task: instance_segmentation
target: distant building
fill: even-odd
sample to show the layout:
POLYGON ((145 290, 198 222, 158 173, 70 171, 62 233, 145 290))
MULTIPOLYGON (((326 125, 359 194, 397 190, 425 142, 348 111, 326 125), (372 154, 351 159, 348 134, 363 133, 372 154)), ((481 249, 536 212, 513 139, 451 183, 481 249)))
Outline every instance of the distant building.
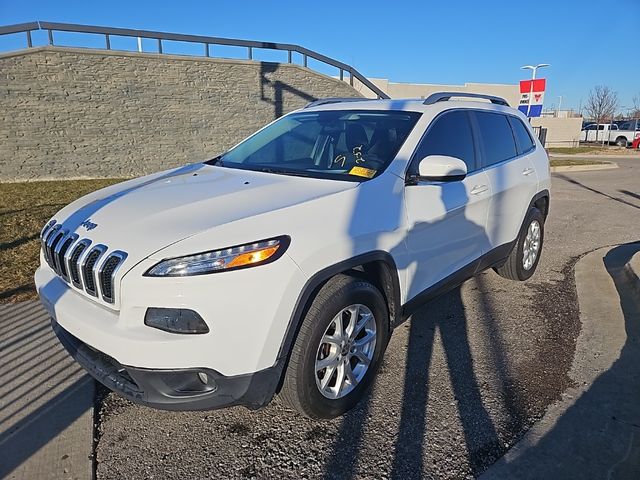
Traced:
MULTIPOLYGON (((512 106, 517 108, 520 96, 518 84, 499 84, 467 83, 460 85, 428 84, 392 82, 387 79, 369 78, 370 81, 392 98, 427 98, 431 93, 446 91, 472 93, 480 93, 498 96, 504 98, 512 106)), ((376 97, 373 93, 361 84, 356 81, 353 86, 362 94, 366 97, 371 98, 376 97)))
POLYGON ((549 110, 543 110, 541 117, 566 118, 582 118, 582 115, 578 112, 574 110, 564 110, 548 109, 549 110))
MULTIPOLYGON (((392 98, 426 98, 432 93, 445 91, 488 94, 504 98, 512 107, 517 108, 520 98, 519 84, 501 84, 467 83, 460 85, 429 84, 392 82, 387 79, 369 78, 370 81, 392 98)), ((578 145, 582 123, 582 117, 575 112, 567 110, 559 111, 554 110, 543 112, 543 117, 530 119, 532 126, 547 129, 545 147, 569 147, 578 145)), ((375 98, 375 94, 356 80, 353 87, 367 98, 375 98)))

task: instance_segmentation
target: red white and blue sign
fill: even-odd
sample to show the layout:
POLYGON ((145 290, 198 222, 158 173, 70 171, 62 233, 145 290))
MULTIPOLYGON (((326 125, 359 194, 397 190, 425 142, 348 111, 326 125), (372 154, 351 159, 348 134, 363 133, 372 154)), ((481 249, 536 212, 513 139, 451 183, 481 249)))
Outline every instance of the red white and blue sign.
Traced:
POLYGON ((520 81, 520 95, 521 93, 518 109, 528 117, 537 117, 541 116, 543 105, 544 94, 546 85, 546 79, 536 79, 534 80, 528 80, 520 81))

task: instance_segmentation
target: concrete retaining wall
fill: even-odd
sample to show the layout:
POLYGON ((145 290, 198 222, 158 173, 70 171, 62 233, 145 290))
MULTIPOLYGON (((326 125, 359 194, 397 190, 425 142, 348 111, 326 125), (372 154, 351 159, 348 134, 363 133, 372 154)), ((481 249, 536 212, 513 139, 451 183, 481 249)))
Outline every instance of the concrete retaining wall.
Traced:
POLYGON ((262 62, 54 47, 41 47, 0 56, 0 181, 26 180, 51 178, 114 177, 139 175, 215 156, 268 122, 317 98, 335 96, 349 97, 360 95, 348 84, 296 65, 262 62))
POLYGON ((580 137, 580 133, 582 125, 582 117, 574 118, 537 117, 531 119, 531 124, 536 127, 541 126, 547 129, 547 134, 545 147, 569 147, 578 146, 580 137))

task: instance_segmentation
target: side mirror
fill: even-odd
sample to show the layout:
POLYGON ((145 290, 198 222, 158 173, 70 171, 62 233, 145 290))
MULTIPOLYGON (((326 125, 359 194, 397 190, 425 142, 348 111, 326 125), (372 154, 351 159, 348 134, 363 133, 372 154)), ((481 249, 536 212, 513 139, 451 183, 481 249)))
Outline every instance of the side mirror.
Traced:
POLYGON ((464 161, 456 157, 441 155, 429 155, 421 160, 418 166, 418 174, 416 180, 431 181, 459 181, 464 179, 467 174, 467 167, 464 161))

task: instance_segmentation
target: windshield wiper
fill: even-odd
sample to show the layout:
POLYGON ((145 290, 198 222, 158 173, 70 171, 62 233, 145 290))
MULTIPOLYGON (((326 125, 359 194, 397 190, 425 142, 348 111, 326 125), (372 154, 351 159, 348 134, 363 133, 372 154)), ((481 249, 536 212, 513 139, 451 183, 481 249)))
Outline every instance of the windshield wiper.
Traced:
POLYGON ((269 173, 283 175, 292 176, 307 177, 311 177, 307 172, 287 170, 274 169, 269 167, 260 167, 253 169, 250 169, 253 170, 265 173, 269 173))
POLYGON ((212 165, 223 166, 223 164, 222 159, 223 155, 219 155, 202 163, 209 165, 212 165))

